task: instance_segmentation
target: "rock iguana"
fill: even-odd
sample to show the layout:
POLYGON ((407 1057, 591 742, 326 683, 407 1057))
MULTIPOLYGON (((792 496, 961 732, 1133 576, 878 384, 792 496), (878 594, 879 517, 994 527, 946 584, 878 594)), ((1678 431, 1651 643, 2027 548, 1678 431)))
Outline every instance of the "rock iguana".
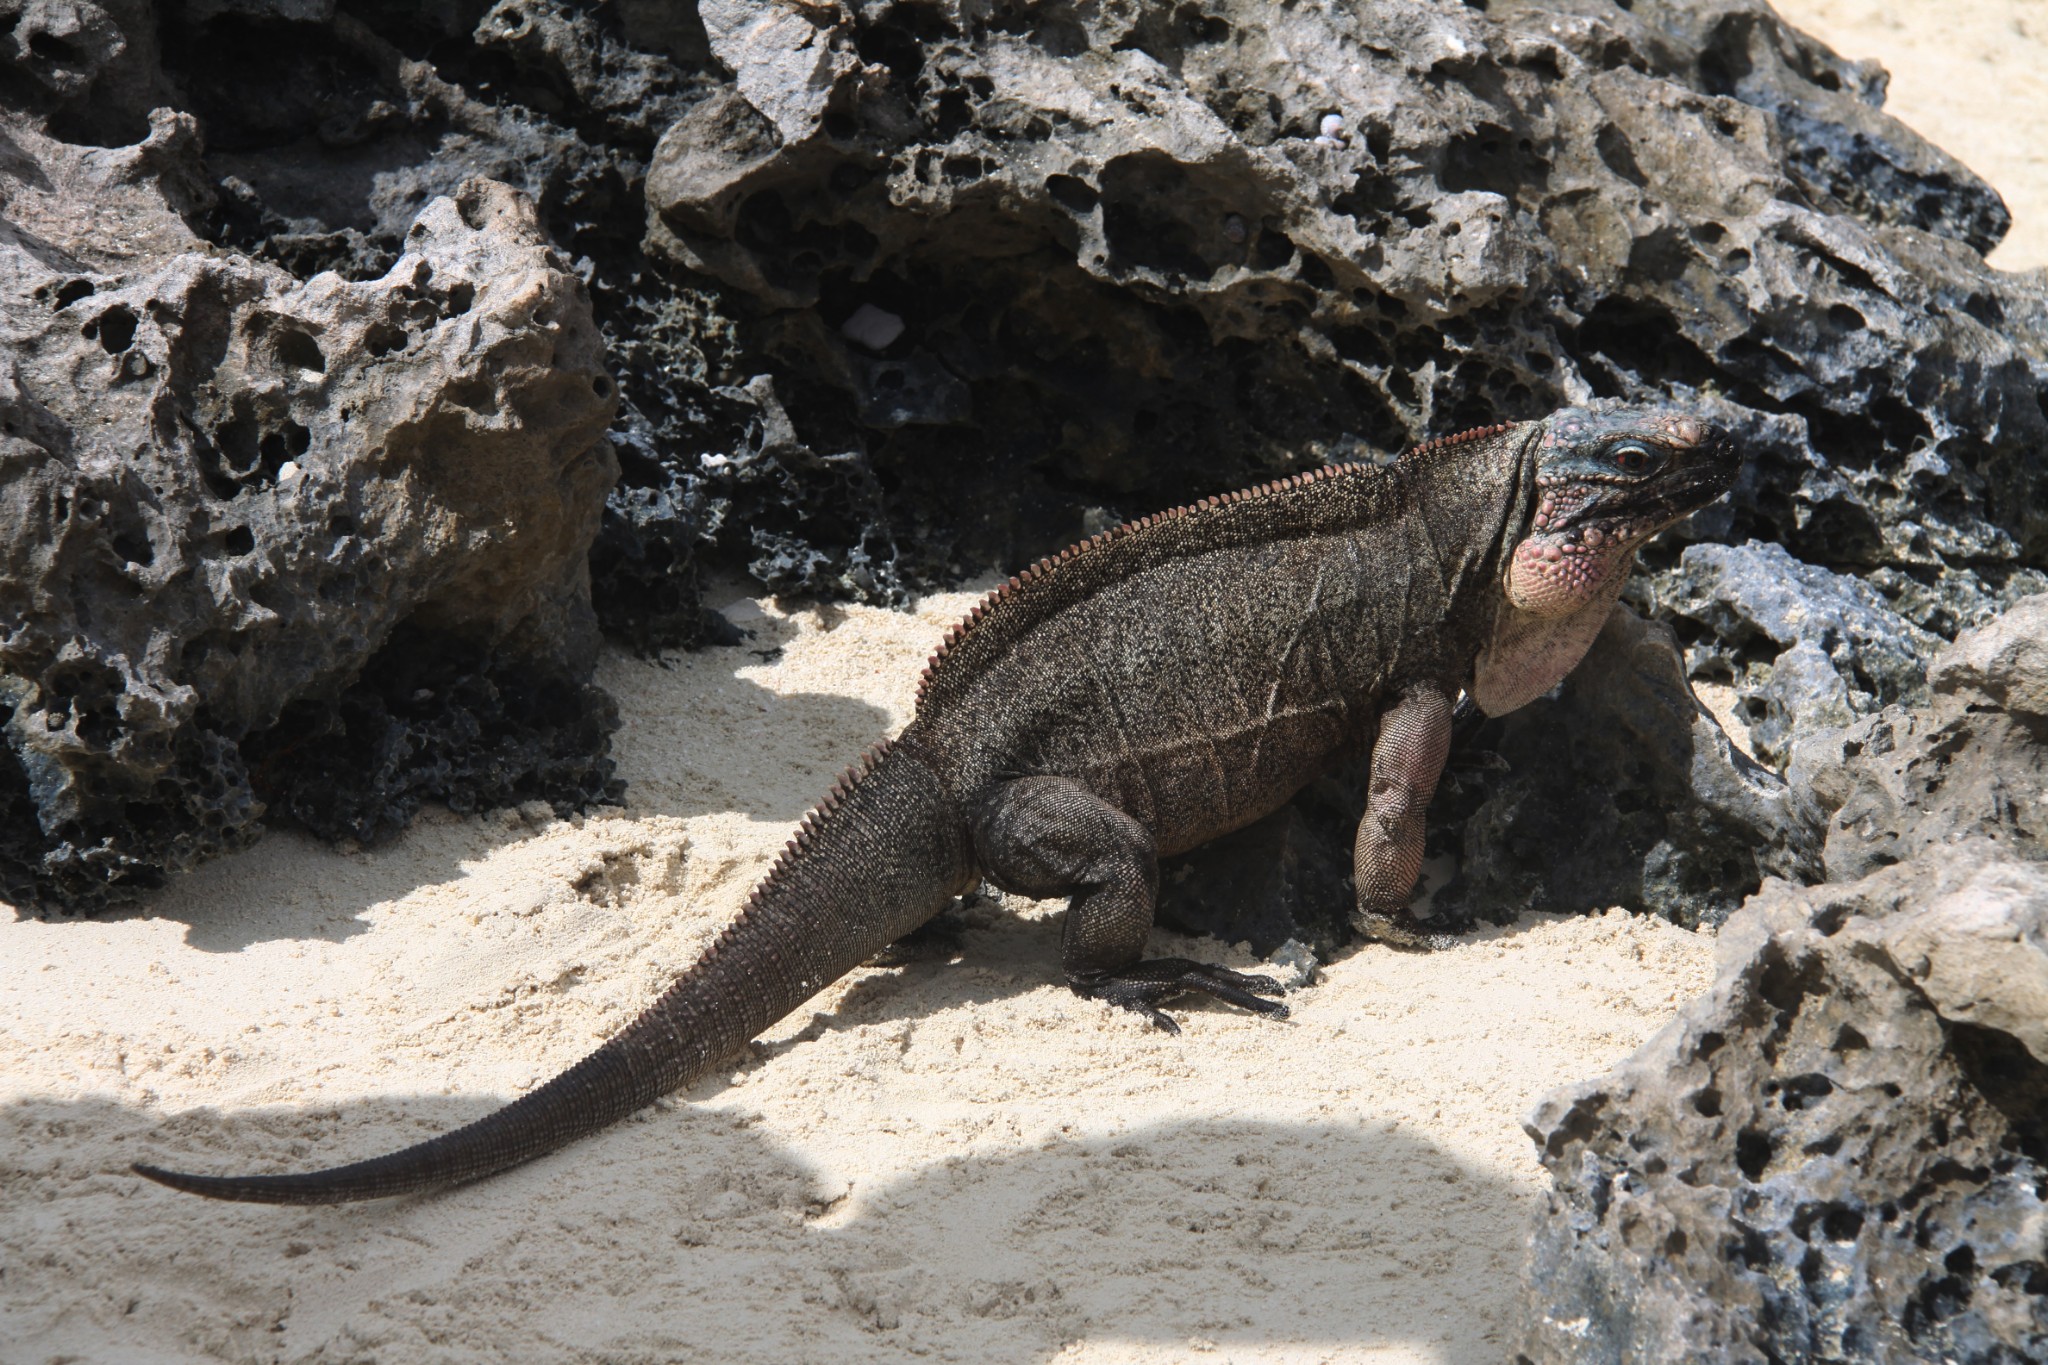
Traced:
POLYGON ((1158 860, 1260 819, 1332 767, 1370 754, 1370 792, 1354 848, 1358 908, 1388 938, 1413 941, 1404 908, 1421 866, 1425 812, 1448 751, 1454 700, 1462 690, 1486 714, 1505 713, 1547 692, 1577 663, 1605 620, 1645 539, 1728 490, 1740 461, 1725 433, 1684 413, 1597 405, 1430 442, 1386 466, 1339 464, 1142 518, 1080 543, 1008 580, 952 630, 927 669, 913 721, 833 786, 723 935, 655 1003, 579 1063, 479 1121, 391 1154, 305 1175, 202 1176, 137 1165, 137 1172, 176 1189, 226 1199, 306 1205, 397 1195, 487 1176, 592 1133, 700 1076, 826 986, 984 881, 1032 897, 1069 896, 1061 958, 1071 988, 1174 1029, 1161 1000, 1191 990, 1273 1017, 1286 1014, 1271 980, 1182 959, 1142 959, 1153 916, 1158 860))

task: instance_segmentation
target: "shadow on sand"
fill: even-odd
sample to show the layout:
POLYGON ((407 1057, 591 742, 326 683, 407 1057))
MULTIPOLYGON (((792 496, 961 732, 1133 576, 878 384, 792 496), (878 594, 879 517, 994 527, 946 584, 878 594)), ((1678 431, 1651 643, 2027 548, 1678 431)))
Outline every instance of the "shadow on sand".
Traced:
MULTIPOLYGON (((474 1100, 384 1097, 312 1111, 188 1112, 168 1119, 115 1104, 28 1099, 0 1108, 0 1256, 8 1268, 0 1299, 19 1358, 130 1358, 153 1343, 205 1343, 204 1354, 232 1360, 352 1358, 374 1342, 380 1358, 579 1360, 674 1357, 743 1361, 890 1359, 913 1353, 986 1362, 1048 1362, 1076 1341, 1147 1348, 1169 1360, 1216 1343, 1225 1353, 1293 1345, 1352 1356, 1411 1343, 1429 1361, 1496 1361, 1506 1356, 1516 1268, 1530 1216, 1527 1197, 1422 1139, 1377 1123, 1164 1122, 1099 1136, 1076 1130, 1025 1150, 968 1151, 864 1185, 812 1168, 734 1107, 660 1107, 532 1165, 452 1192, 361 1205, 304 1209, 214 1204, 147 1185, 124 1168, 139 1157, 208 1170, 293 1168, 370 1154, 474 1118, 490 1106, 474 1100), (1483 1301, 1445 1302, 1443 1283, 1491 1285, 1483 1301)), ((886 1155, 893 1133, 868 1113, 844 1137, 886 1155)))
MULTIPOLYGON (((892 727, 888 712, 857 699, 825 693, 781 694, 739 675, 796 635, 795 622, 762 617, 745 645, 705 650, 664 663, 607 651, 599 672, 620 700, 623 723, 613 747, 628 788, 625 809, 592 811, 590 820, 627 822, 645 814, 684 818, 731 811, 765 823, 793 823, 814 805, 840 771, 858 759, 862 745, 846 746, 847 733, 882 739, 892 727), (773 728, 786 734, 796 759, 778 764, 763 758, 763 736, 773 728)), ((397 839, 367 849, 328 845, 292 827, 271 830, 254 848, 212 861, 99 920, 170 918, 187 924, 186 942, 204 951, 226 953, 277 939, 340 942, 366 930, 365 911, 421 889, 463 878, 470 867, 535 836, 535 827, 506 811, 465 818, 431 806, 397 839)), ((17 907, 16 920, 33 917, 17 907)))

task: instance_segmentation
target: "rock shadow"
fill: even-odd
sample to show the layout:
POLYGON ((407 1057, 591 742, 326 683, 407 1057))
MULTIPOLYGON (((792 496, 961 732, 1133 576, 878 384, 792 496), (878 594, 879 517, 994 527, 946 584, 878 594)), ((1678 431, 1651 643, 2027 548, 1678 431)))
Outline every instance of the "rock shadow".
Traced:
MULTIPOLYGON (((824 693, 782 693, 739 675, 741 670, 773 662, 798 629, 796 622, 762 618, 748 622, 754 637, 732 647, 717 647, 663 660, 642 660, 608 648, 600 664, 600 682, 618 695, 623 722, 612 743, 627 784, 624 810, 599 808, 586 817, 593 822, 660 815, 685 818, 731 811, 768 823, 793 823, 811 808, 844 768, 894 727, 889 712, 857 699, 824 693)), ((230 952, 278 938, 340 942, 367 930, 366 910, 424 888, 463 877, 471 866, 536 836, 536 825, 507 810, 463 817, 432 803, 398 836, 366 847, 327 844, 287 822, 274 827, 253 847, 215 858, 96 920, 168 918, 188 924, 187 943, 208 952, 230 952)), ((36 917, 28 907, 15 907, 16 920, 36 917)))
POLYGON ((206 1169, 288 1169, 369 1155, 472 1119, 489 1107, 470 1098, 386 1096, 317 1109, 165 1115, 105 1101, 24 1099, 0 1107, 0 1176, 11 1193, 0 1223, 12 1340, 31 1357, 132 1358, 150 1342, 203 1340, 224 1359, 312 1358, 370 1338, 399 1354, 457 1339, 487 1358, 900 1359, 905 1352, 1000 1363, 1052 1361, 1078 1341, 1143 1354, 1303 1345, 1348 1350, 1409 1346, 1433 1361, 1504 1359, 1532 1196, 1418 1136, 1373 1119, 1301 1123, 1202 1117, 1015 1141, 978 1141, 921 1168, 890 1170, 902 1150, 888 1120, 848 1115, 861 1158, 826 1143, 828 1170, 731 1109, 656 1109, 529 1166, 453 1192, 359 1205, 307 1208, 224 1205, 154 1188, 126 1171, 136 1158, 206 1169))
POLYGON ((757 616, 745 622, 751 637, 738 644, 645 660, 608 648, 600 664, 598 682, 617 699, 623 723, 613 745, 629 811, 685 817, 733 811, 761 821, 793 822, 813 807, 840 773, 870 745, 890 736, 897 727, 889 711, 853 697, 821 692, 782 692, 742 676, 740 671, 774 664, 800 631, 796 621, 757 616))

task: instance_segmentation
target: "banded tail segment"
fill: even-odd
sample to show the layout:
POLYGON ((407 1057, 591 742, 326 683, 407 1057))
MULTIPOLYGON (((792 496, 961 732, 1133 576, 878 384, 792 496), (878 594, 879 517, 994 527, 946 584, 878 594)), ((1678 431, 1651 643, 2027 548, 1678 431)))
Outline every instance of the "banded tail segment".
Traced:
POLYGON ((882 745, 846 774, 810 816, 740 914, 698 962, 636 1019, 576 1064, 522 1097, 471 1124, 388 1155, 306 1174, 207 1177, 137 1164, 136 1172, 166 1186, 211 1198, 279 1204, 336 1203, 417 1192, 481 1178, 539 1156, 609 1125, 697 1078, 829 984, 938 912, 975 878, 965 825, 949 812, 939 779, 909 750, 882 745))

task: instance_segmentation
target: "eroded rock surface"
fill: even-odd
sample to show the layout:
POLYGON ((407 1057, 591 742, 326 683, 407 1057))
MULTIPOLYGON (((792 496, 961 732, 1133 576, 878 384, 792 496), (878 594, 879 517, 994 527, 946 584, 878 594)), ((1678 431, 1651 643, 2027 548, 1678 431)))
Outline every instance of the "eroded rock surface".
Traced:
POLYGON ((1544 1099, 1526 1125, 1555 1181, 1525 1267, 1524 1359, 1537 1362, 2038 1360, 2048 1356, 2048 856, 2041 839, 2048 722, 2040 710, 2048 677, 2048 597, 2033 597, 1943 652, 1932 667, 1932 707, 1893 706, 1827 741, 1844 762, 1842 783, 1817 791, 1829 813, 1826 885, 1767 884, 1723 928, 1716 986, 1612 1074, 1544 1099))
POLYGON ((1844 728, 1823 731, 1804 740, 1795 751, 1789 773, 1791 783, 1814 794, 1826 818, 1823 855, 1826 878, 1844 882, 1970 837, 1993 841, 2028 859, 2048 858, 2048 593, 2026 599, 1992 623, 1962 635, 1933 661, 1927 704, 1893 706, 1844 728))
POLYGON ((1693 695, 1673 632, 1664 623, 1647 621, 1619 605, 1584 660, 1554 695, 1479 726, 1453 759, 1491 758, 1464 773, 1432 809, 1433 848, 1456 856, 1458 873, 1436 897, 1436 916, 1448 929, 1482 917, 1505 920, 1525 908, 1578 912, 1625 904, 1691 927, 1720 924, 1768 875, 1808 882, 1820 874, 1819 815, 1806 793, 1739 749, 1693 695))
POLYGON ((1586 392, 1692 402, 1738 430, 1758 459, 1730 505, 1700 518, 1693 536, 1776 541, 1806 563, 1869 574, 1906 620, 1944 635, 1985 616, 2048 561, 2037 450, 2048 435, 2039 395, 2048 357, 2041 282, 1987 271, 1979 255, 2005 228, 1997 195, 1881 111, 1882 72, 1842 61, 1753 0, 1430 3, 988 7, 950 2, 838 5, 706 2, 707 43, 734 78, 669 129, 649 165, 650 252, 719 283, 725 303, 749 315, 749 342, 809 389, 797 428, 860 447, 889 487, 892 525, 952 543, 954 563, 1010 565, 1078 532, 1089 505, 1138 511, 1307 462, 1372 454, 1465 425, 1531 415, 1586 392), (863 310, 882 310, 901 326, 879 346, 848 332, 863 310))
POLYGON ((1864 581, 1801 562, 1777 544, 1752 541, 1739 545, 1698 544, 1686 547, 1675 571, 1650 584, 1648 594, 1659 611, 1687 622, 1702 642, 1694 645, 1689 663, 1694 674, 1711 674, 1737 661, 1725 679, 1736 685, 1748 716, 1750 735, 1763 759, 1783 766, 1793 736, 1848 722, 1890 703, 1925 699, 1925 668, 1943 639, 1897 614, 1878 590, 1864 581))
POLYGON ((1526 1270, 1524 1359, 1541 1362, 2037 1360, 2048 1350, 2048 1067, 2011 1029, 2041 1041, 2042 974, 2048 971, 2048 873, 1982 842, 1949 848, 1845 886, 1773 887, 1742 910, 1723 932, 1724 966, 1713 990, 1612 1074, 1545 1099, 1526 1124, 1556 1182, 1538 1222, 1526 1270), (2014 974, 2027 1016, 1980 1007, 2007 997, 1988 974, 2014 974))
POLYGON ((586 558, 616 465, 603 435, 616 402, 584 288, 543 235, 530 201, 509 187, 476 179, 424 207, 386 274, 358 282, 328 272, 300 282, 280 268, 207 246, 189 226, 211 203, 192 117, 162 110, 134 147, 79 147, 18 124, 8 131, 0 306, 10 343, 0 370, 0 679, 6 749, 0 753, 0 888, 10 899, 86 907, 251 837, 268 801, 281 801, 326 832, 368 835, 390 828, 427 794, 462 803, 514 795, 587 799, 605 794, 608 702, 583 685, 595 648, 586 558), (401 625, 412 632, 403 657, 358 678, 401 625), (358 819, 315 814, 364 804, 358 819))

